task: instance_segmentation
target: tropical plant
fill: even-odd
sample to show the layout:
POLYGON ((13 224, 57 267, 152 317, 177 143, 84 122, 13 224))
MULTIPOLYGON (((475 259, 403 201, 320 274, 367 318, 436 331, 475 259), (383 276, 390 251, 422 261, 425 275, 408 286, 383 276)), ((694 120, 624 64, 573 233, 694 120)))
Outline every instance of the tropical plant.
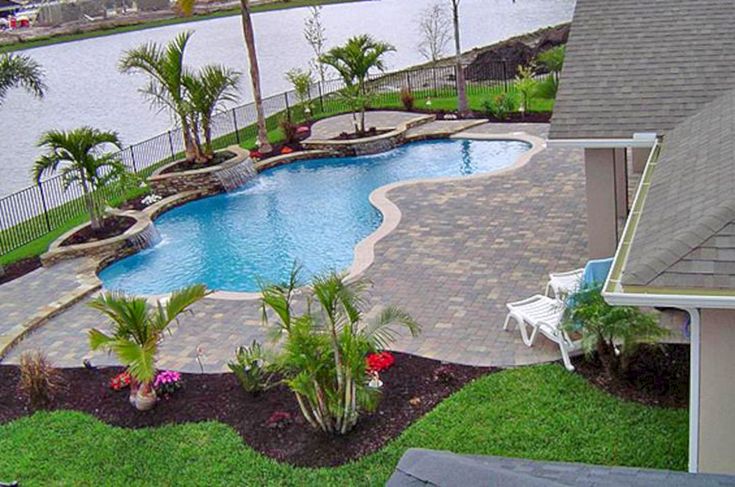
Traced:
POLYGON ((388 43, 377 41, 368 35, 358 35, 348 39, 345 45, 332 48, 320 58, 323 63, 330 66, 336 70, 344 82, 346 86, 342 93, 350 105, 352 110, 353 122, 357 133, 365 133, 365 112, 373 92, 368 83, 368 77, 371 70, 375 69, 381 71, 385 71, 384 57, 386 53, 395 51, 395 47, 388 43), (359 124, 357 117, 358 110, 360 115, 359 124))
POLYGON ((100 230, 102 223, 99 201, 95 196, 95 191, 124 176, 127 170, 116 154, 102 151, 104 146, 111 146, 121 149, 121 143, 116 132, 103 131, 89 127, 82 127, 68 131, 49 131, 42 135, 38 145, 48 151, 35 162, 32 170, 35 181, 39 184, 44 174, 60 170, 66 190, 75 183, 81 187, 93 230, 100 230))
POLYGON ((599 285, 584 287, 570 298, 566 311, 564 326, 568 333, 580 332, 582 336, 581 343, 583 351, 589 356, 596 352, 608 376, 614 378, 623 375, 627 372, 630 360, 639 345, 647 343, 654 343, 668 334, 668 330, 659 325, 655 315, 642 312, 639 308, 624 306, 611 306, 604 299, 599 285))
POLYGON ((560 74, 563 66, 565 55, 565 45, 560 45, 539 53, 536 57, 536 62, 546 68, 552 75, 555 87, 558 87, 560 74))
POLYGON ((185 73, 184 82, 188 95, 188 100, 191 108, 192 130, 197 146, 199 143, 198 136, 200 128, 205 138, 204 154, 210 160, 215 153, 212 145, 212 118, 216 111, 225 103, 238 101, 238 88, 241 73, 221 65, 205 65, 198 71, 194 73, 185 73))
POLYGON ((411 90, 408 86, 403 86, 400 91, 400 96, 401 102, 405 110, 412 110, 414 107, 415 99, 413 94, 411 90))
POLYGON ((515 88, 521 95, 521 108, 524 113, 529 112, 530 103, 536 93, 538 82, 535 77, 535 67, 533 63, 526 66, 519 65, 517 69, 517 75, 515 79, 515 88))
POLYGON ((258 132, 257 137, 259 150, 263 153, 268 153, 273 150, 268 139, 265 113, 263 108, 261 87, 260 84, 260 75, 250 7, 250 0, 240 0, 243 34, 249 59, 250 75, 255 106, 258 132))
POLYGON ((90 301, 88 306, 98 311, 109 318, 114 326, 111 335, 94 328, 89 331, 89 343, 92 350, 102 349, 114 352, 122 365, 126 366, 133 380, 131 390, 136 392, 136 407, 143 409, 145 404, 151 404, 151 398, 155 399, 155 392, 153 382, 156 376, 156 357, 159 346, 169 325, 199 300, 206 296, 207 292, 205 285, 197 284, 173 292, 165 303, 159 301, 154 305, 149 305, 146 298, 128 296, 121 293, 106 293, 90 301))
POLYGON ((518 101, 516 96, 512 93, 508 92, 500 93, 493 96, 489 100, 484 101, 483 106, 488 113, 490 115, 499 120, 505 120, 509 114, 515 112, 518 108, 518 101))
POLYGON ((37 350, 22 352, 19 363, 20 377, 18 385, 19 390, 23 395, 27 397, 31 409, 35 409, 42 408, 48 405, 60 388, 61 384, 61 379, 59 373, 51 364, 45 354, 37 350))
POLYGON ((311 112, 310 103, 310 90, 313 83, 313 79, 310 71, 307 71, 296 68, 289 70, 286 74, 286 78, 293 86, 298 102, 304 113, 303 115, 308 119, 311 112))
POLYGON ((305 21, 304 36, 314 52, 315 56, 311 63, 318 73, 320 82, 324 85, 325 79, 325 65, 320 61, 321 57, 324 53, 324 46, 326 42, 326 30, 323 25, 321 19, 321 6, 309 6, 309 16, 305 21))
POLYGON ((365 321, 364 313, 366 302, 363 295, 369 284, 364 278, 347 283, 344 275, 332 273, 313 279, 307 299, 307 311, 297 316, 293 310, 293 300, 298 284, 296 268, 287 284, 263 287, 262 303, 264 320, 268 323, 268 311, 272 312, 276 321, 276 330, 284 338, 283 349, 279 364, 285 382, 294 393, 304 417, 311 426, 331 434, 345 434, 355 426, 361 412, 373 410, 378 405, 379 391, 368 386, 366 355, 384 348, 395 338, 394 326, 404 326, 414 336, 420 331, 419 326, 407 313, 393 306, 383 309, 374 320, 365 321))
POLYGON ((192 125, 191 114, 191 106, 188 99, 185 80, 189 74, 184 64, 184 56, 186 47, 193 33, 189 31, 178 34, 174 39, 164 46, 151 42, 137 48, 126 51, 120 60, 119 69, 125 73, 142 73, 147 75, 149 79, 148 84, 139 90, 148 98, 153 106, 168 111, 174 122, 179 124, 181 128, 187 160, 205 161, 206 159, 196 139, 192 125))
POLYGON ((28 56, 13 54, 0 54, 0 105, 2 105, 4 99, 10 89, 19 87, 39 98, 44 96, 46 89, 44 82, 44 73, 39 64, 28 56))
POLYGON ((239 346, 235 355, 235 360, 228 363, 228 366, 235 376, 240 384, 246 392, 256 395, 261 392, 268 389, 274 385, 274 365, 267 359, 266 354, 262 346, 257 340, 253 340, 249 346, 239 346))
POLYGON ((421 41, 418 46, 419 53, 430 62, 436 63, 443 55, 452 36, 452 22, 446 9, 442 3, 436 2, 422 11, 418 20, 418 29, 421 41))
POLYGON ((290 144, 297 143, 298 125, 292 122, 287 116, 283 116, 283 117, 279 119, 279 127, 283 134, 285 143, 290 144))

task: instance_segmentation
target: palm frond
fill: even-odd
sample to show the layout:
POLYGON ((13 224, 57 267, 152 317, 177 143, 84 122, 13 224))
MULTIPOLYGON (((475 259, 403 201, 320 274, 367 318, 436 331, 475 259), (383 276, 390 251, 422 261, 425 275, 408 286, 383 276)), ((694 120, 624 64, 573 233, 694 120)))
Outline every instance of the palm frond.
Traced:
POLYGON ((18 87, 22 88, 39 98, 43 98, 47 89, 44 82, 45 74, 40 65, 35 61, 26 55, 8 54, 2 54, 0 57, 0 106, 8 92, 12 88, 18 87))

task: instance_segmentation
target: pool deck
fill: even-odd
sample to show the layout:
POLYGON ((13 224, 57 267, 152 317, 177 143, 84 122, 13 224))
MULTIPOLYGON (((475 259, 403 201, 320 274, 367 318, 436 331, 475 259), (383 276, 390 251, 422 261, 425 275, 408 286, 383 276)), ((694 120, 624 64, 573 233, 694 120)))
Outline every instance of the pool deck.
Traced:
MULTIPOLYGON (((522 167, 499 174, 447 182, 432 182, 404 185, 391 189, 386 195, 402 212, 397 227, 374 246, 374 262, 363 274, 374 282, 370 301, 376 308, 389 303, 401 305, 424 327, 419 338, 400 338, 393 349, 442 360, 475 365, 513 366, 558 360, 558 349, 542 337, 532 349, 522 344, 518 332, 501 330, 506 313, 505 303, 542 292, 549 272, 574 269, 586 261, 586 236, 583 155, 579 149, 544 148, 522 167)), ((180 326, 162 343, 159 366, 178 370, 214 372, 225 370, 236 346, 266 337, 266 330, 260 323, 258 301, 206 299, 194 306, 194 314, 182 316, 180 326)), ((105 320, 85 305, 86 299, 57 314, 10 351, 3 362, 16 363, 22 350, 41 348, 57 366, 80 366, 82 359, 89 356, 96 365, 116 363, 111 355, 89 353, 85 331, 92 326, 107 328, 105 320)), ((474 136, 511 134, 520 132, 546 139, 548 124, 488 124, 467 128, 463 135, 474 136)))

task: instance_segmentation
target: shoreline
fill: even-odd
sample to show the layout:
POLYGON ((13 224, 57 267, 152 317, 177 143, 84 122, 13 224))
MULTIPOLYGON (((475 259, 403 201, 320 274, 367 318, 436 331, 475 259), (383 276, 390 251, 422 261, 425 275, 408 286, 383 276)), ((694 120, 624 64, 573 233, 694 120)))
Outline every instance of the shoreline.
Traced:
MULTIPOLYGON (((240 10, 235 3, 229 2, 196 11, 190 16, 181 16, 172 10, 148 13, 144 16, 140 16, 99 21, 99 23, 72 23, 54 28, 49 28, 52 32, 40 32, 36 37, 24 38, 22 33, 18 34, 5 34, 0 37, 0 53, 7 53, 21 51, 51 45, 136 31, 178 24, 195 22, 230 16, 239 15, 240 10)), ((321 5, 327 5, 367 1, 371 0, 281 0, 271 1, 267 0, 252 6, 252 12, 256 13, 321 5)))

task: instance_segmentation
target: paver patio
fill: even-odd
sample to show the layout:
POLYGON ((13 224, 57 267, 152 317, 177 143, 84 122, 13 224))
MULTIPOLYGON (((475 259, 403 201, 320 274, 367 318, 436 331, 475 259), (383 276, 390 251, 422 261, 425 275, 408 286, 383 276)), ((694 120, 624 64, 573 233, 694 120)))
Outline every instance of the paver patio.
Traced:
MULTIPOLYGON (((532 349, 523 346, 517 331, 502 331, 506 302, 542 292, 548 272, 573 269, 585 263, 586 247, 584 178, 581 150, 546 148, 517 170, 494 176, 450 182, 414 184, 393 189, 387 194, 403 212, 399 226, 375 246, 375 261, 365 273, 373 282, 372 301, 376 306, 395 302, 411 313, 424 328, 418 339, 400 338, 394 349, 443 360, 479 365, 511 366, 559 359, 558 350, 542 337, 532 349)), ((182 316, 181 323, 161 348, 160 367, 199 372, 197 349, 204 351, 201 361, 205 372, 223 371, 236 346, 266 337, 266 329, 259 324, 259 302, 207 299, 195 306, 193 315, 182 316)), ((57 366, 78 366, 89 353, 84 331, 91 326, 105 327, 105 321, 81 302, 51 320, 13 349, 4 361, 15 364, 22 350, 41 347, 57 366)), ((484 124, 468 130, 472 135, 524 132, 545 138, 548 126, 543 124, 484 124)), ((96 353, 93 364, 113 363, 112 357, 96 353)))

